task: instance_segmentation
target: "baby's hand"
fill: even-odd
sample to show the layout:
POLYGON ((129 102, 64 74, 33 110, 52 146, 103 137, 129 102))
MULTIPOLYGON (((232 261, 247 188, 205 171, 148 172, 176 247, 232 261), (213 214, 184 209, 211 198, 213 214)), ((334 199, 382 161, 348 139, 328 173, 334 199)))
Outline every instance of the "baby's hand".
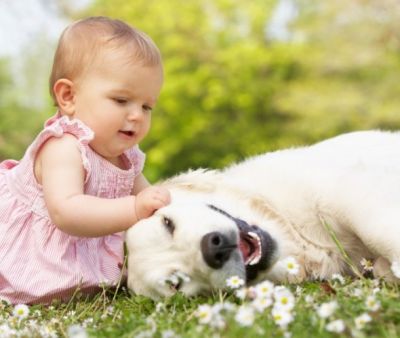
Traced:
POLYGON ((162 187, 158 186, 151 186, 144 189, 136 195, 135 203, 135 207, 136 215, 138 220, 151 216, 154 212, 160 208, 169 204, 171 199, 170 192, 166 189, 162 187))

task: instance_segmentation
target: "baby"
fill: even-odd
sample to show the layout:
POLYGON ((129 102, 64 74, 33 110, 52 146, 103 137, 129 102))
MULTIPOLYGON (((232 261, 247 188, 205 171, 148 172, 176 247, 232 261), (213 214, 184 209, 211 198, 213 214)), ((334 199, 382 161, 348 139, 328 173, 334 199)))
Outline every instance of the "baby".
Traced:
POLYGON ((97 292, 100 283, 116 284, 121 279, 123 260, 123 232, 139 220, 151 215, 158 209, 168 204, 170 200, 169 192, 161 187, 151 186, 142 173, 145 156, 137 146, 149 131, 152 111, 155 105, 163 83, 163 69, 159 50, 148 36, 121 21, 102 17, 92 17, 73 23, 63 32, 56 51, 50 81, 51 94, 58 109, 57 114, 47 121, 44 128, 29 147, 21 161, 8 160, 0 163, 0 298, 13 303, 46 303, 56 298, 66 300, 73 294, 78 286, 83 293, 97 292))

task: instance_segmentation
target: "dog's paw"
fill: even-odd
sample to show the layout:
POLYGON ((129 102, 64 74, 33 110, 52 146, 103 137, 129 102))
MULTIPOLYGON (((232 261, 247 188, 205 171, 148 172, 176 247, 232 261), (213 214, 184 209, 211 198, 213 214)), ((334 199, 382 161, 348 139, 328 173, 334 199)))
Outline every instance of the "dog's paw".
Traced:
POLYGON ((381 278, 385 280, 390 282, 394 282, 398 283, 400 280, 394 274, 392 269, 392 265, 386 258, 382 257, 378 257, 375 261, 374 264, 373 273, 375 278, 381 278))

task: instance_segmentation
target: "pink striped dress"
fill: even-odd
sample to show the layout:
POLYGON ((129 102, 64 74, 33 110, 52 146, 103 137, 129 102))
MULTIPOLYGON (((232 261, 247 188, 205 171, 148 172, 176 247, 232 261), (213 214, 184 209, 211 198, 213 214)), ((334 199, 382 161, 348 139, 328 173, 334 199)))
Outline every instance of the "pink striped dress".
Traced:
POLYGON ((40 148, 50 137, 61 137, 65 132, 74 135, 78 140, 86 176, 84 186, 85 194, 106 198, 115 198, 130 195, 135 177, 143 170, 144 155, 136 146, 122 155, 128 170, 122 170, 108 162, 92 150, 88 145, 93 136, 93 132, 79 120, 73 120, 57 115, 46 122, 45 127, 30 146, 21 161, 8 160, 0 163, 0 299, 4 299, 12 303, 47 303, 54 299, 68 300, 79 285, 82 292, 88 294, 96 292, 100 283, 114 284, 119 281, 123 259, 123 233, 118 233, 103 237, 93 238, 75 237, 62 232, 51 222, 45 204, 41 187, 35 179, 33 169, 35 156, 40 148))

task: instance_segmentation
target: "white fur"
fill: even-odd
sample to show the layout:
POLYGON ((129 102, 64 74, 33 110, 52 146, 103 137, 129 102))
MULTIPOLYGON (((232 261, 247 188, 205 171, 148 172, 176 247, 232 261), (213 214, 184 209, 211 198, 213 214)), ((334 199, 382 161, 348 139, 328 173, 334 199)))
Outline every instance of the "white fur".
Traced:
POLYGON ((352 260, 357 266, 363 257, 376 260, 378 273, 392 279, 389 268, 391 262, 400 260, 400 134, 396 132, 366 131, 346 134, 307 147, 282 150, 254 157, 221 171, 196 170, 179 175, 165 182, 172 195, 172 204, 157 211, 153 216, 138 223, 127 232, 128 262, 128 285, 136 293, 156 298, 173 294, 174 290, 160 282, 178 271, 189 276, 191 280, 183 282, 181 291, 189 295, 197 294, 224 287, 226 278, 234 274, 245 279, 245 272, 240 252, 236 250, 229 261, 220 269, 212 269, 205 264, 199 247, 202 236, 212 231, 238 233, 235 222, 211 209, 206 204, 213 204, 234 216, 257 225, 269 233, 277 241, 276 263, 256 280, 269 279, 276 282, 287 280, 294 282, 307 279, 328 278, 334 273, 351 274, 352 272, 322 222, 328 223, 352 260), (302 266, 298 276, 290 277, 278 262, 289 256, 295 257, 302 266), (161 220, 167 215, 174 222, 175 231, 172 236, 165 228, 161 220))

